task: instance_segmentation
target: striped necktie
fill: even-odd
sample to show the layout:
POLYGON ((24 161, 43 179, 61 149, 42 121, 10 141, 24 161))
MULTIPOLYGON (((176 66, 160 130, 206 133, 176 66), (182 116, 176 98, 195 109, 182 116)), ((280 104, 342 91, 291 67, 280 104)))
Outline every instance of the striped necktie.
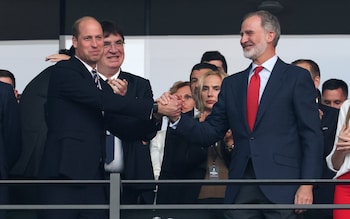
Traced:
POLYGON ((96 85, 98 89, 102 90, 102 89, 99 78, 100 78, 96 70, 97 69, 93 69, 91 72, 92 74, 92 76, 96 85))

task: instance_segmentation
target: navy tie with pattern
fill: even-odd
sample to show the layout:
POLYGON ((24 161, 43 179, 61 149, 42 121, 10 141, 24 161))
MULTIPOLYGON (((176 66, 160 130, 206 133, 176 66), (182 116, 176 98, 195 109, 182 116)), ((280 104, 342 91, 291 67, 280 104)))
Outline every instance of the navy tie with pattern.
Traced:
POLYGON ((105 162, 106 164, 110 164, 114 159, 114 146, 115 148, 114 141, 114 135, 113 135, 109 132, 107 130, 106 135, 106 155, 105 162))
POLYGON ((91 72, 92 74, 92 78, 93 76, 94 81, 96 84, 97 88, 101 90, 102 88, 99 80, 99 76, 96 70, 97 69, 93 69, 91 72))

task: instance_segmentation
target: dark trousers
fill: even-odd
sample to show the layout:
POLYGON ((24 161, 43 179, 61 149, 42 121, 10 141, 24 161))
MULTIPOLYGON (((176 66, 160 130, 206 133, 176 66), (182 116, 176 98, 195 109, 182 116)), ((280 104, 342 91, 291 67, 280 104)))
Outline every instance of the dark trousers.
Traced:
MULTIPOLYGON (((42 204, 86 204, 84 205, 93 204, 106 204, 107 200, 105 191, 105 187, 101 185, 84 185, 80 186, 76 185, 50 185, 41 187, 39 190, 40 192, 40 199, 42 204)), ((39 219, 103 219, 108 219, 108 210, 87 210, 83 209, 81 210, 42 210, 38 212, 39 219)))
MULTIPOLYGON (((253 210, 249 209, 245 210, 241 210, 228 210, 224 212, 225 218, 228 219, 297 219, 298 215, 292 210, 269 209, 253 210)), ((258 185, 247 184, 249 185, 241 185, 238 193, 235 199, 234 204, 272 204, 263 193, 258 185)), ((256 179, 253 167, 250 160, 243 177, 246 179, 256 179)))
MULTIPOLYGON (((0 188, 0 204, 9 204, 8 192, 8 188, 7 185, 1 185, 0 188)), ((6 215, 7 211, 5 210, 0 210, 0 219, 6 219, 6 215)))

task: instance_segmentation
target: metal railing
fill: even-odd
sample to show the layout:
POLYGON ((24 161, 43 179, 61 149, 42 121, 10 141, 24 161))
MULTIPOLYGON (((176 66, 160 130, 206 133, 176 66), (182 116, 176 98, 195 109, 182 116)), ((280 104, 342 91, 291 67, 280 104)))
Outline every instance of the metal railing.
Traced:
POLYGON ((122 184, 134 185, 157 184, 191 184, 214 185, 243 184, 276 185, 287 185, 296 184, 309 185, 332 184, 350 184, 350 180, 317 179, 309 180, 286 179, 272 180, 259 180, 255 179, 249 180, 170 180, 120 180, 120 173, 112 173, 109 180, 0 180, 0 185, 8 185, 12 186, 16 185, 35 184, 39 185, 52 184, 109 184, 110 190, 110 200, 109 204, 91 204, 86 205, 82 204, 58 204, 54 205, 32 204, 22 204, 0 205, 0 209, 15 210, 25 210, 58 209, 62 210, 73 209, 82 209, 109 210, 109 219, 120 219, 121 211, 126 210, 194 210, 237 209, 310 209, 350 209, 350 204, 314 204, 306 205, 284 204, 175 204, 153 204, 143 205, 139 204, 135 205, 121 205, 120 200, 120 189, 122 184))

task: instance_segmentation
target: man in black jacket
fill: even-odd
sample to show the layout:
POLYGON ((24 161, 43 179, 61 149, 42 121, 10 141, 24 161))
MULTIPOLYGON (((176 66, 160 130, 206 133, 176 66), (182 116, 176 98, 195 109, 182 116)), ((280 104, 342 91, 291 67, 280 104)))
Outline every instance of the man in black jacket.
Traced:
MULTIPOLYGON (((309 71, 319 95, 316 101, 318 102, 319 109, 321 122, 321 126, 323 134, 324 146, 322 174, 322 178, 327 179, 332 179, 335 173, 328 168, 326 162, 325 158, 331 151, 333 147, 334 143, 337 125, 339 110, 335 108, 327 106, 321 103, 321 97, 320 92, 318 88, 320 84, 320 70, 318 65, 315 61, 308 59, 298 59, 291 64, 293 64, 306 69, 309 71)), ((334 184, 322 184, 315 186, 314 192, 314 204, 333 204, 334 188, 334 184)), ((309 210, 305 212, 304 219, 311 219, 315 218, 330 219, 332 218, 332 209, 322 209, 320 210, 309 210)))

